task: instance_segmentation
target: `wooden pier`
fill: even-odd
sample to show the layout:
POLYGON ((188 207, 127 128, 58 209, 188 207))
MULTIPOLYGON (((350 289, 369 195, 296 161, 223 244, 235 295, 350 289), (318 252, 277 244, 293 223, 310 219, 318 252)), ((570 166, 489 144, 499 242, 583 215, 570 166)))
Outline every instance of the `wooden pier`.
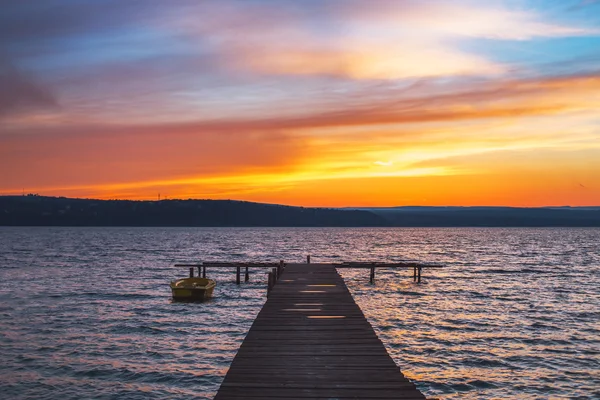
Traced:
MULTIPOLYGON (((284 264, 283 260, 277 263, 273 262, 222 262, 182 263, 175 264, 175 267, 180 267, 189 268, 189 276, 193 278, 196 267, 199 275, 206 279, 207 273, 207 269, 228 269, 235 268, 236 276, 235 280, 237 284, 241 284, 241 278, 242 268, 246 269, 244 281, 248 282, 250 278, 250 269, 262 269, 267 268, 271 270, 273 275, 277 276, 284 264)), ((311 264, 312 266, 317 265, 321 267, 331 267, 339 269, 366 269, 370 270, 370 283, 374 283, 376 270, 381 268, 390 269, 413 269, 413 282, 421 283, 422 269, 436 269, 443 268, 443 266, 429 264, 410 262, 387 263, 383 262, 362 262, 350 262, 319 264, 311 264)), ((271 289, 273 282, 269 279, 268 289, 271 289)), ((307 256, 307 264, 310 264, 311 256, 307 256)), ((306 264, 296 264, 300 266, 306 264)))
MULTIPOLYGON (((269 298, 258 315, 240 348, 216 396, 215 400, 240 399, 425 399, 424 395, 403 375, 390 356, 362 312, 353 299, 343 280, 336 271, 340 264, 308 264, 291 264, 270 271, 277 283, 271 286, 269 298)), ((374 265, 349 266, 348 267, 371 268, 371 281, 374 277, 374 265)))

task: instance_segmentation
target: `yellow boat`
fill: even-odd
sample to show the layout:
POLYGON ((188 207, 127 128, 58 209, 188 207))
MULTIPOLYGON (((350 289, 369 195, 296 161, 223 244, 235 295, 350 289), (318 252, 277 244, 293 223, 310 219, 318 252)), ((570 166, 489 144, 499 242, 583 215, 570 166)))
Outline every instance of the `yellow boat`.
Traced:
POLYGON ((169 284, 172 290, 172 295, 174 300, 191 300, 198 301, 207 299, 212 297, 213 291, 217 283, 213 279, 194 277, 190 277, 173 281, 169 284))

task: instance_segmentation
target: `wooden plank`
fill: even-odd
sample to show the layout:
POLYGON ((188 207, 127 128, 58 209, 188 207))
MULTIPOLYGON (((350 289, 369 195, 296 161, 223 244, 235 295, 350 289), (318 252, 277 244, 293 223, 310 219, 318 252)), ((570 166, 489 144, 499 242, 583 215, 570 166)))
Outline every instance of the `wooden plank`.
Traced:
POLYGON ((401 372, 387 352, 335 269, 336 265, 326 264, 288 264, 271 291, 267 301, 258 315, 232 363, 215 399, 291 399, 426 399, 401 372))

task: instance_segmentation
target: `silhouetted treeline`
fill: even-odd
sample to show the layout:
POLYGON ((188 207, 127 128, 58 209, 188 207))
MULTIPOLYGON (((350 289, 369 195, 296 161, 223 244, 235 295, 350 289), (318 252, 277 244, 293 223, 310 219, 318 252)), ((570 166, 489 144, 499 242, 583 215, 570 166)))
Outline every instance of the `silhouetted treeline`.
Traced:
POLYGON ((528 208, 494 207, 415 207, 348 209, 307 208, 224 200, 178 200, 144 201, 77 199, 36 196, 0 196, 0 225, 9 226, 226 226, 337 227, 379 227, 384 226, 441 227, 482 226, 547 227, 558 226, 581 227, 600 227, 600 207, 528 208))
POLYGON ((342 227, 363 226, 384 226, 388 223, 384 218, 367 211, 348 211, 332 209, 295 207, 226 200, 172 200, 150 201, 108 200, 77 199, 35 196, 0 196, 0 225, 21 226, 300 226, 338 226, 342 227))

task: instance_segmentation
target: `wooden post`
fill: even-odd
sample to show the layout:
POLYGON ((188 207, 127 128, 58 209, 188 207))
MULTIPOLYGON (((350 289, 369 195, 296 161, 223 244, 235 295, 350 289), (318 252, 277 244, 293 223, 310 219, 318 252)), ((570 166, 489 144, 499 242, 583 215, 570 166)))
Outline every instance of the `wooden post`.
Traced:
POLYGON ((370 275, 370 283, 372 284, 374 282, 375 274, 375 266, 371 266, 370 275))
POLYGON ((241 268, 242 267, 238 266, 236 268, 236 284, 240 285, 240 280, 241 268))
POLYGON ((202 277, 205 278, 206 278, 206 266, 203 266, 202 269, 202 277))
POLYGON ((249 280, 249 268, 247 265, 245 268, 245 282, 248 282, 249 280))
POLYGON ((416 282, 417 278, 417 267, 415 267, 417 266, 413 267, 413 282, 416 282))
POLYGON ((189 270, 189 277, 192 278, 194 277, 194 271, 193 267, 190 267, 189 270))
POLYGON ((307 255, 307 264, 310 264, 311 262, 311 256, 309 255, 307 255))
POLYGON ((280 277, 283 271, 283 268, 281 262, 277 267, 277 273, 278 277, 280 277))
POLYGON ((418 281, 416 282, 421 283, 421 273, 422 267, 418 267, 418 281))
POLYGON ((201 266, 198 266, 198 277, 202 276, 201 275, 201 266))
POLYGON ((277 283, 279 277, 278 276, 277 272, 278 272, 276 268, 272 268, 273 280, 273 285, 275 285, 276 281, 277 283))
POLYGON ((272 280, 273 282, 272 272, 269 272, 268 275, 267 295, 267 297, 268 297, 272 289, 272 280))

